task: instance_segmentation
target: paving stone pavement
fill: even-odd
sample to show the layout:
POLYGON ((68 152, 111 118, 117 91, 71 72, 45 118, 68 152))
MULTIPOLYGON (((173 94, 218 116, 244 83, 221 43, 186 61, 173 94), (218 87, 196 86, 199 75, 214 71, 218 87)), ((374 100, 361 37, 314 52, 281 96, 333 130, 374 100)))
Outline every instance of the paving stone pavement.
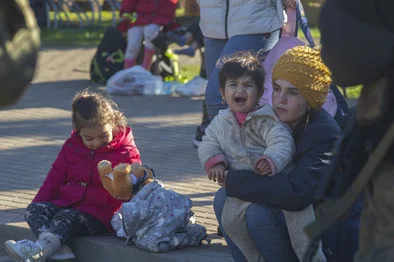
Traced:
MULTIPOLYGON (((89 62, 95 51, 95 48, 44 48, 40 54, 38 71, 31 86, 17 104, 8 108, 0 109, 0 224, 13 224, 23 222, 23 213, 45 178, 63 143, 71 131, 71 115, 70 111, 71 99, 76 92, 88 87, 98 91, 105 91, 104 87, 89 82, 89 62)), ((201 118, 201 110, 202 100, 177 97, 153 96, 138 97, 118 96, 113 98, 127 117, 132 127, 136 143, 141 153, 143 163, 151 166, 168 188, 191 197, 198 222, 207 227, 208 233, 214 236, 217 224, 212 207, 213 198, 218 186, 207 179, 198 160, 197 151, 192 145, 195 129, 201 118)), ((11 261, 5 254, 0 243, 0 262, 11 261)))

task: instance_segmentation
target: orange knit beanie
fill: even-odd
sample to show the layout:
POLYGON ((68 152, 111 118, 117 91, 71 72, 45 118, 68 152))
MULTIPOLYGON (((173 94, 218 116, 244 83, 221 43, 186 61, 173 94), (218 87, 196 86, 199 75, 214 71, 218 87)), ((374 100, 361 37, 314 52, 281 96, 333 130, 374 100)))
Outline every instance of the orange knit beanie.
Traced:
POLYGON ((326 101, 326 97, 329 91, 329 86, 332 80, 330 71, 322 61, 320 56, 320 52, 307 46, 297 46, 285 52, 278 60, 274 66, 272 73, 272 81, 275 82, 275 80, 280 79, 286 80, 297 88, 308 103, 311 108, 316 109, 320 109, 326 101))

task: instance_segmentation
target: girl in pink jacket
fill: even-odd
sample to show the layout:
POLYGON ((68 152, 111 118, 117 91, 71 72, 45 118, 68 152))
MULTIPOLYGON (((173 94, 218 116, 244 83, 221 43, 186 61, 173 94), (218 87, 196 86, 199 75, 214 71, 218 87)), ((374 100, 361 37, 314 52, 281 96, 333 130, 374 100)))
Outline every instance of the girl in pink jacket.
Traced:
MULTIPOLYGON (((140 162, 140 155, 134 140, 131 128, 127 126, 127 121, 124 115, 118 111, 117 106, 112 100, 100 94, 84 90, 75 96, 72 105, 72 118, 73 130, 70 137, 65 141, 44 182, 32 202, 27 208, 25 218, 31 229, 38 238, 36 242, 25 240, 18 241, 8 240, 5 245, 6 249, 10 255, 22 261, 43 261, 54 254, 65 243, 72 237, 97 235, 111 230, 110 221, 113 215, 121 205, 121 201, 113 198, 103 187, 97 169, 97 164, 104 159, 111 161, 114 166, 120 163, 129 163, 140 162)), ((68 252, 73 257, 72 253, 67 247, 63 246, 68 252)))

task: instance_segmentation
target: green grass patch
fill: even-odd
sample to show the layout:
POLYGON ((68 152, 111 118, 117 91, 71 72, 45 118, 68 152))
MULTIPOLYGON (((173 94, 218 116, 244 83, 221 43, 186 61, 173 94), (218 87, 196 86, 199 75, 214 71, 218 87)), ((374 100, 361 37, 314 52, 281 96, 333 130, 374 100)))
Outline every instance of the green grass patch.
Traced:
POLYGON ((185 12, 185 9, 179 8, 181 9, 176 9, 175 17, 176 16, 177 17, 184 16, 185 12))
POLYGON ((41 40, 44 45, 51 45, 74 46, 97 46, 100 42, 105 32, 106 28, 96 28, 82 29, 78 28, 70 29, 57 29, 50 28, 46 29, 41 29, 41 40))
POLYGON ((316 40, 319 40, 320 42, 320 32, 318 28, 310 28, 311 33, 312 37, 316 40))
POLYGON ((189 81, 190 80, 194 78, 194 77, 199 75, 200 69, 200 65, 180 65, 180 72, 181 76, 189 81))
MULTIPOLYGON (((320 42, 320 32, 318 28, 310 28, 311 35, 315 43, 315 45, 318 45, 320 42)), ((308 43, 304 35, 304 34, 301 29, 298 29, 298 37, 303 41, 308 44, 308 43)))
MULTIPOLYGON (((76 13, 68 12, 60 12, 59 17, 62 22, 59 25, 60 28, 45 28, 41 30, 41 40, 43 44, 70 46, 97 46, 101 40, 106 29, 112 25, 112 11, 101 11, 101 26, 98 22, 98 15, 96 12, 93 26, 89 26, 86 21, 84 15, 83 18, 85 28, 80 28, 78 16, 76 13), (65 18, 68 17, 68 20, 65 18)), ((52 26, 55 17, 53 12, 50 12, 49 16, 52 26)), ((93 12, 85 12, 86 16, 91 20, 93 16, 93 12)), ((116 15, 118 18, 119 14, 117 11, 116 15)))
MULTIPOLYGON (((79 21, 80 21, 77 13, 73 12, 59 12, 59 17, 63 22, 64 23, 69 22, 74 25, 79 25, 79 21)), ((81 16, 84 22, 86 22, 86 17, 91 21, 94 16, 94 22, 98 24, 98 20, 99 14, 96 12, 94 13, 90 11, 85 11, 87 12, 81 13, 81 16)), ((112 22, 112 18, 113 16, 112 11, 102 11, 101 14, 101 20, 104 25, 112 22)), ((52 21, 56 20, 55 19, 55 14, 52 10, 49 14, 49 19, 52 21)), ((117 18, 119 18, 119 13, 117 10, 115 13, 117 18)))
MULTIPOLYGON (((359 86, 347 87, 345 90, 341 88, 339 88, 340 92, 347 98, 350 99, 358 99, 360 95, 362 87, 360 84, 359 86)), ((311 35, 315 43, 315 45, 319 45, 320 41, 320 36, 321 38, 320 32, 318 28, 310 28, 311 35)), ((299 29, 298 32, 298 37, 303 41, 306 43, 308 43, 304 36, 303 32, 299 29)))
MULTIPOLYGON (((66 17, 68 16, 69 20, 68 28, 60 28, 56 29, 52 28, 41 29, 41 40, 43 44, 69 46, 79 46, 96 47, 100 42, 106 29, 112 25, 112 18, 113 16, 111 11, 101 11, 101 27, 98 23, 98 14, 95 12, 95 22, 93 27, 79 28, 79 20, 76 13, 68 12, 61 12, 60 15, 63 25, 67 23, 66 17)), ((180 65, 180 72, 183 77, 189 80, 199 75, 200 65, 180 65)), ((353 87, 349 87, 344 91, 340 88, 341 93, 346 92, 346 97, 350 99, 356 99, 359 97, 361 90, 361 86, 357 86, 353 87)), ((311 34, 316 44, 320 44, 320 31, 316 28, 310 28, 311 34)), ((176 17, 184 16, 185 9, 176 9, 176 17)), ((301 40, 307 42, 301 30, 299 30, 298 35, 301 40)), ((84 12, 90 20, 93 16, 92 12, 84 12)), ((50 18, 53 23, 54 17, 54 13, 50 11, 50 18)), ((119 17, 119 13, 117 12, 115 17, 119 17)))
MULTIPOLYGON (((101 24, 98 23, 98 13, 94 13, 87 11, 82 16, 85 28, 80 28, 80 22, 77 14, 72 12, 59 12, 59 21, 60 19, 59 28, 45 28, 41 30, 41 40, 43 44, 70 46, 97 46, 100 42, 106 29, 112 26, 113 15, 111 11, 101 11, 101 24), (94 21, 93 26, 89 26, 86 20, 85 15, 91 22, 94 15, 94 21)), ((176 9, 176 16, 179 17, 184 15, 185 9, 176 9)), ((50 12, 49 17, 52 27, 55 16, 54 12, 50 12)), ((119 13, 117 10, 116 15, 117 21, 119 21, 119 13)))
POLYGON ((347 87, 344 91, 342 88, 339 88, 341 92, 344 96, 349 99, 358 99, 361 93, 362 85, 358 85, 360 86, 347 87), (345 92, 346 92, 346 96, 345 96, 345 92))

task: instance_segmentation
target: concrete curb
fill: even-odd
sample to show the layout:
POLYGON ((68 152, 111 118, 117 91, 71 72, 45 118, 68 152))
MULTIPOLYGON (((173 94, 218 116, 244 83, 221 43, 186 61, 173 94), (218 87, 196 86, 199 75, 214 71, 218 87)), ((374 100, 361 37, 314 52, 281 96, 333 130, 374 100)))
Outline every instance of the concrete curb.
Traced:
MULTIPOLYGON (((94 261, 98 262, 119 261, 145 261, 152 262, 156 261, 165 262, 172 262, 176 261, 189 262, 195 262, 200 261, 209 262, 213 261, 229 262, 233 260, 227 248, 214 241, 209 245, 205 244, 199 247, 193 247, 176 250, 165 253, 155 253, 142 250, 133 246, 124 246, 124 239, 118 238, 114 236, 96 236, 94 237, 85 237, 77 238, 70 243, 71 248, 78 259, 78 262, 87 262, 94 261)), ((36 236, 24 225, 20 226, 8 225, 0 225, 0 241, 2 245, 6 240, 11 239, 17 240, 24 239, 34 240, 36 236)))
POLYGON ((156 261, 170 262, 179 261, 191 262, 198 261, 233 261, 231 255, 224 247, 220 248, 213 246, 204 245, 200 247, 195 247, 180 249, 165 253, 154 253, 142 250, 133 246, 124 246, 124 239, 108 236, 98 237, 77 238, 71 245, 71 247, 79 261, 147 261, 151 262, 156 261))

